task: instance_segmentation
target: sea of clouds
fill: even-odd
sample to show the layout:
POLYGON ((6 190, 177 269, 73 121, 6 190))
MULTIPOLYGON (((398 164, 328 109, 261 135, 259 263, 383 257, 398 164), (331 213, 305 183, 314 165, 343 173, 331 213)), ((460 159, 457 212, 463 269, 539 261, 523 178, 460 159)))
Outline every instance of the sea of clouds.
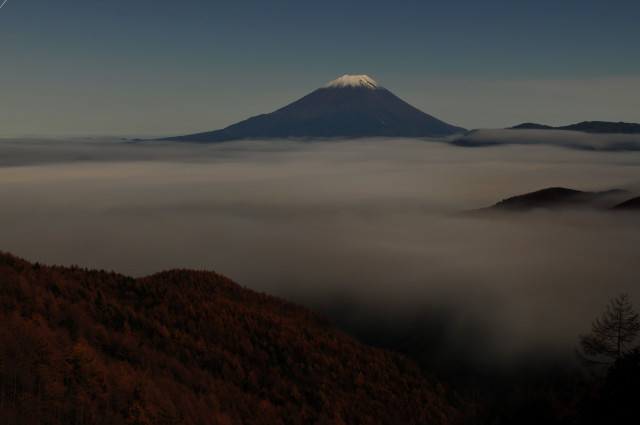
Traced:
POLYGON ((346 327, 423 325, 451 350, 500 359, 520 356, 533 351, 570 356, 579 334, 589 331, 591 322, 618 293, 627 292, 640 310, 640 221, 637 214, 587 211, 536 211, 509 216, 481 217, 460 213, 488 206, 505 198, 552 186, 594 191, 621 188, 640 195, 640 152, 598 152, 534 144, 505 145, 470 149, 435 141, 378 139, 342 141, 244 141, 220 144, 128 143, 113 139, 38 140, 0 139, 0 249, 36 262, 112 270, 138 277, 170 268, 209 269, 227 275, 242 285, 299 302, 327 314, 346 327))

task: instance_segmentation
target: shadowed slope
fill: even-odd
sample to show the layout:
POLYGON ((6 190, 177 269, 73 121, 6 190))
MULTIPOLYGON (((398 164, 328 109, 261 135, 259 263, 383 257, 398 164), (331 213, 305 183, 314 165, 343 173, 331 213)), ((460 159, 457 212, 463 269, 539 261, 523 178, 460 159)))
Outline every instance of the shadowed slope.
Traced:
POLYGON ((0 422, 7 425, 87 423, 100 424, 148 423, 159 424, 346 424, 447 423, 455 414, 455 409, 439 395, 414 364, 403 357, 366 346, 333 329, 326 319, 300 306, 243 288, 214 272, 173 270, 138 279, 111 273, 68 267, 52 267, 33 264, 0 252, 0 422))

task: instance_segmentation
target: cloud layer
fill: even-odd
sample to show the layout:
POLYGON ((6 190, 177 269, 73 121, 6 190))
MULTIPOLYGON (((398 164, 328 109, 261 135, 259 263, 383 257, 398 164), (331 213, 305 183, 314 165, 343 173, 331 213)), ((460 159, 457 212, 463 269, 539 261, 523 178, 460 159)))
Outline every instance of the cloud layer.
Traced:
POLYGON ((635 215, 588 212, 548 212, 542 211, 490 219, 465 216, 456 213, 490 205, 504 198, 551 186, 563 186, 583 190, 640 189, 640 152, 593 152, 527 145, 466 149, 435 142, 408 140, 379 140, 297 143, 288 141, 244 142, 217 145, 129 144, 106 140, 4 140, 0 142, 0 225, 1 249, 34 261, 112 270, 138 276, 174 267, 218 270, 244 285, 298 301, 352 323, 401 324, 429 320, 453 350, 475 350, 481 355, 506 358, 534 350, 569 354, 578 334, 588 331, 590 322, 612 297, 625 290, 640 309, 640 266, 637 260, 640 223, 635 215))

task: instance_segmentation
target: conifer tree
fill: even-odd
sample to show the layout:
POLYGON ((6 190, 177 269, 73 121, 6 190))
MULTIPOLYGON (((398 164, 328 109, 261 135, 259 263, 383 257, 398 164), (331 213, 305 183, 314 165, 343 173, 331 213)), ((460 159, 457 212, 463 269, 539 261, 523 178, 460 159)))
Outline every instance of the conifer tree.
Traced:
POLYGON ((633 311, 632 305, 627 294, 623 293, 611 300, 605 311, 592 324, 592 329, 590 333, 580 337, 581 356, 588 364, 612 364, 616 365, 634 350, 633 344, 640 331, 640 320, 637 313, 633 311))

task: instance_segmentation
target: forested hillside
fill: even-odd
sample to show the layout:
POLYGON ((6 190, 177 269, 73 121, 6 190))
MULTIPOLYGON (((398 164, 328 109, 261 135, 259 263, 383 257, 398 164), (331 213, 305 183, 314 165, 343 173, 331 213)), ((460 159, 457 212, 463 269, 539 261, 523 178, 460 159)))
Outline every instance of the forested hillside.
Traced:
POLYGON ((324 318, 304 308, 278 298, 248 290, 214 272, 173 270, 138 279, 109 272, 34 264, 0 252, 0 423, 5 424, 324 424, 444 424, 456 421, 459 398, 432 379, 428 380, 413 362, 387 351, 368 347, 334 329, 324 318))

